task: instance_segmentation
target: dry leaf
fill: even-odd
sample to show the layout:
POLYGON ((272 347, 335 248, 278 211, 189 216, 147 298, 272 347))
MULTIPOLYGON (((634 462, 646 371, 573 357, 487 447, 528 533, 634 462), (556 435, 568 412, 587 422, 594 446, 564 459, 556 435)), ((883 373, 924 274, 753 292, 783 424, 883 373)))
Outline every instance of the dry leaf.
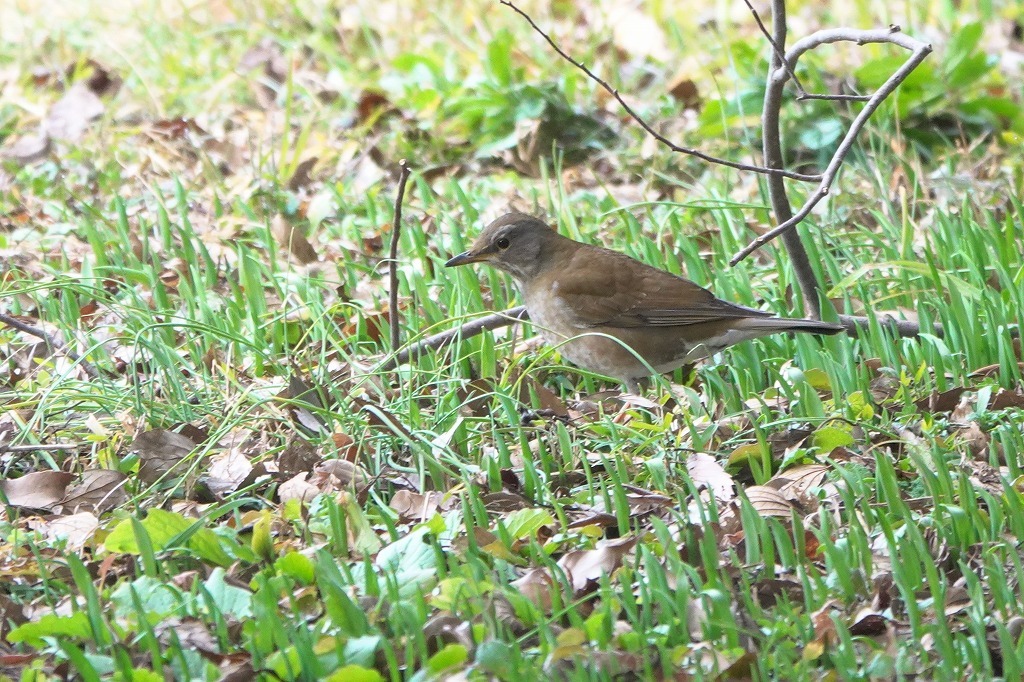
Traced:
POLYGON ((709 455, 702 453, 696 453, 687 458, 687 470, 691 478, 698 489, 705 488, 711 490, 717 502, 725 502, 735 497, 734 483, 733 479, 717 461, 709 455))
POLYGON ((289 480, 281 484, 278 488, 278 496, 281 503, 285 504, 292 500, 298 500, 301 502, 308 502, 321 493, 320 488, 306 481, 308 473, 300 473, 289 480))
POLYGON ((124 504, 128 497, 123 488, 128 476, 118 471, 106 469, 93 469, 82 472, 82 482, 68 490, 61 503, 62 510, 71 512, 88 511, 99 513, 116 508, 124 504))
POLYGON ((639 536, 630 536, 614 540, 602 541, 595 549, 569 552, 558 561, 558 565, 564 570, 569 578, 574 597, 579 597, 595 589, 602 575, 611 575, 621 564, 624 557, 629 553, 639 540, 639 536))
POLYGON ((61 502, 65 495, 66 488, 74 478, 73 474, 56 471, 42 471, 27 474, 16 479, 10 479, 0 480, 0 489, 10 506, 32 509, 47 510, 61 502))
POLYGON ((99 527, 99 520, 92 512, 82 512, 67 516, 55 518, 46 525, 45 532, 47 537, 52 540, 62 538, 66 540, 66 549, 75 552, 81 550, 99 527))
POLYGON ((138 451, 140 463, 137 477, 144 483, 152 484, 162 479, 171 477, 172 471, 175 476, 184 473, 183 461, 196 447, 196 443, 184 435, 162 429, 155 429, 143 433, 136 437, 131 448, 138 451))
POLYGON ((73 142, 81 139, 91 122, 102 115, 105 109, 103 103, 87 82, 82 81, 72 85, 61 99, 50 107, 42 126, 43 133, 51 138, 73 142))
POLYGON ((774 488, 766 486, 751 486, 744 491, 752 507, 761 515, 785 518, 789 519, 794 506, 788 498, 774 488))

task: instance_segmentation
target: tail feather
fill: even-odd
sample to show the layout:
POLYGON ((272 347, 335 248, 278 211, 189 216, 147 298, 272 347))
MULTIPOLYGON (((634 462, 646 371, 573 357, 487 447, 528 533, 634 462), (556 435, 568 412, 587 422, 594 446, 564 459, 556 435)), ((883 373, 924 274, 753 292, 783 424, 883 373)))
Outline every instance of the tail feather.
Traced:
POLYGON ((795 319, 771 317, 767 318, 747 318, 743 320, 742 327, 747 330, 752 331, 756 330, 764 334, 788 332, 797 332, 827 335, 833 335, 845 331, 845 327, 841 325, 832 323, 809 319, 795 319))

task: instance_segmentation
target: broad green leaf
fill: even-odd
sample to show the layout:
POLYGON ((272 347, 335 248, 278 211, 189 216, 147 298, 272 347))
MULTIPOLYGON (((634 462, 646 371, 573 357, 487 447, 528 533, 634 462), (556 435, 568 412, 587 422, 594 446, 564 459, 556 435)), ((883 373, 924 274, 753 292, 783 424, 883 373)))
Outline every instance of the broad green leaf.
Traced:
POLYGON ((36 621, 24 624, 13 629, 7 636, 7 641, 14 644, 23 643, 36 648, 45 646, 44 637, 71 637, 83 640, 91 640, 93 636, 87 615, 81 611, 68 616, 60 616, 53 614, 46 614, 36 621))
POLYGON ((815 431, 812 436, 812 443, 817 448, 820 453, 825 454, 829 453, 839 447, 844 447, 852 445, 855 441, 849 430, 843 428, 831 426, 826 426, 815 431))
POLYGON ((506 530, 512 539, 517 540, 533 536, 542 526, 548 525, 554 522, 553 518, 548 511, 540 508, 527 508, 514 511, 498 522, 505 526, 506 530))

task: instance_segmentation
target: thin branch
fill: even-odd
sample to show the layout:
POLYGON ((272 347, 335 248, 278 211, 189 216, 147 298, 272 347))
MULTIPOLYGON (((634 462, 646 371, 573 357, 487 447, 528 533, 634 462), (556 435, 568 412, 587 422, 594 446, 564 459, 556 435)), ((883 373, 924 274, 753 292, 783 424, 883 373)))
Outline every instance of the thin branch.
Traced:
POLYGON ((646 132, 673 151, 693 156, 708 162, 722 165, 740 170, 807 182, 817 182, 821 180, 822 175, 810 175, 798 173, 779 168, 757 166, 735 162, 708 155, 695 149, 677 145, 658 132, 630 107, 618 91, 583 64, 572 57, 560 48, 556 42, 533 21, 529 14, 519 8, 509 0, 500 0, 500 3, 509 7, 525 19, 530 25, 549 45, 559 56, 580 70, 609 93, 635 122, 641 126, 646 132))
POLYGON ((394 207, 393 227, 390 240, 389 259, 389 315, 391 348, 393 352, 397 351, 400 345, 399 313, 398 304, 398 249, 401 230, 401 224, 402 208, 407 180, 410 173, 410 169, 405 159, 399 161, 400 175, 394 207))
POLYGON ((799 94, 796 98, 798 101, 809 100, 844 101, 863 102, 870 101, 871 95, 833 94, 817 94, 804 92, 799 94))
MULTIPOLYGON (((896 332, 899 337, 912 338, 919 336, 922 331, 921 326, 916 322, 909 320, 897 318, 889 315, 880 318, 876 318, 878 323, 882 328, 889 329, 896 332)), ((854 335, 858 329, 870 327, 871 318, 864 316, 839 315, 839 323, 843 325, 849 335, 854 335)), ((942 337, 944 333, 941 324, 935 323, 931 331, 935 336, 942 337)))
MULTIPOLYGON (((911 56, 870 98, 852 123, 823 174, 819 185, 796 213, 786 218, 776 212, 776 216, 781 222, 777 227, 758 237, 731 259, 730 264, 735 265, 778 236, 788 233, 790 229, 804 219, 829 192, 838 171, 864 125, 882 103, 932 51, 931 45, 914 39, 899 32, 899 27, 893 26, 885 30, 830 29, 817 32, 800 40, 786 53, 785 60, 791 70, 805 52, 821 45, 843 41, 854 42, 860 45, 871 43, 889 43, 913 51, 911 56)), ((783 68, 775 68, 769 77, 769 92, 781 99, 781 90, 788 78, 788 71, 783 68)), ((768 94, 766 94, 765 120, 774 115, 777 129, 778 108, 768 110, 768 94)), ((805 288, 805 298, 809 298, 808 292, 805 288)), ((766 143, 769 135, 765 130, 766 143)), ((771 165, 771 159, 765 159, 771 165)))
MULTIPOLYGON (((797 100, 808 96, 808 94, 797 77, 794 70, 789 68, 788 62, 783 58, 784 33, 782 37, 783 42, 779 43, 767 29, 761 19, 759 14, 749 0, 743 0, 751 13, 758 27, 771 46, 773 54, 773 69, 777 68, 776 64, 782 64, 787 70, 798 92, 797 100)), ((777 16, 778 12, 773 12, 773 19, 777 16)))
MULTIPOLYGON (((780 121, 785 81, 775 82, 772 76, 787 62, 781 50, 785 48, 787 32, 785 0, 772 0, 772 34, 769 41, 780 49, 773 49, 770 63, 762 108, 762 151, 765 165, 778 169, 785 165, 781 143, 781 125, 780 121)), ((806 314, 815 319, 821 319, 820 287, 806 248, 796 231, 782 236, 803 296, 806 314)), ((776 223, 783 222, 792 217, 792 210, 783 178, 776 176, 767 176, 766 181, 769 197, 776 223)))
POLYGON ((88 447, 89 443, 69 443, 65 444, 35 444, 37 445, 25 444, 14 445, 6 444, 0 444, 0 453, 16 453, 40 451, 65 451, 82 449, 88 447))
POLYGON ((43 340, 51 350, 61 353, 80 366, 90 379, 96 380, 100 379, 100 374, 90 363, 68 347, 62 342, 42 329, 25 323, 12 316, 0 312, 0 322, 14 329, 43 340))
POLYGON ((787 71, 797 90, 796 101, 816 100, 837 101, 868 101, 871 97, 866 95, 825 94, 808 93, 804 88, 795 73, 795 63, 793 67, 782 56, 782 50, 780 46, 768 31, 761 19, 759 14, 749 0, 744 0, 760 30, 772 47, 773 53, 778 59, 776 63, 781 64, 787 71))
POLYGON ((388 371, 417 357, 425 351, 439 349, 460 338, 470 338, 480 334, 484 331, 498 329, 528 319, 525 306, 518 306, 507 310, 490 314, 466 323, 457 328, 448 330, 431 336, 397 353, 383 363, 379 368, 383 371, 388 371))

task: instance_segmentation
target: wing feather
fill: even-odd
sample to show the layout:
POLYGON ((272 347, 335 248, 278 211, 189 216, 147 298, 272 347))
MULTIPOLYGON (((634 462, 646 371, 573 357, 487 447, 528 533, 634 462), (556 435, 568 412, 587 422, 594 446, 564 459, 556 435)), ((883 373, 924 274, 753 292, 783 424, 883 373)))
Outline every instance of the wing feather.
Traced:
POLYGON ((557 288, 554 293, 565 301, 566 307, 573 312, 579 325, 586 327, 606 326, 626 328, 644 326, 681 326, 752 317, 771 317, 770 313, 733 304, 716 298, 711 292, 688 280, 649 266, 623 254, 596 247, 592 249, 578 249, 563 272, 572 272, 572 278, 556 277, 557 288))

